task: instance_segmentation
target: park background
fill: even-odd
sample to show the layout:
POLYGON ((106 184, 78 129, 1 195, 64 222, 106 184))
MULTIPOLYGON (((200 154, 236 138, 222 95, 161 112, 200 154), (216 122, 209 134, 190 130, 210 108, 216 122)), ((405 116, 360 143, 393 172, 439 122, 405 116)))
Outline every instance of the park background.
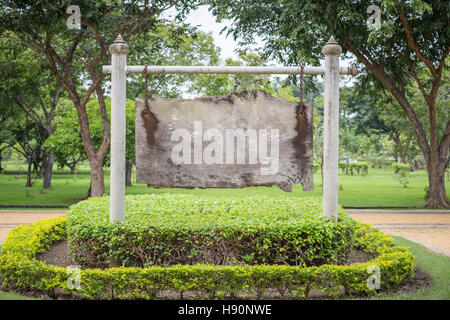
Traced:
MULTIPOLYGON (((0 188, 9 191, 0 194, 0 206, 40 205, 45 206, 67 206, 85 198, 89 185, 89 165, 81 139, 79 125, 75 110, 67 97, 61 96, 61 92, 51 92, 54 88, 35 82, 27 95, 13 97, 13 104, 4 105, 0 138, 0 188), (58 104, 44 107, 54 108, 54 114, 44 123, 43 106, 32 105, 38 101, 26 101, 37 93, 49 99, 58 95, 58 104), (54 154, 51 181, 43 185, 45 160, 49 152, 54 154), (43 124, 57 133, 49 140, 49 132, 41 132, 43 124)), ((347 79, 343 76, 341 81, 340 116, 340 159, 339 197, 341 205, 348 207, 419 207, 424 205, 428 188, 425 162, 416 141, 410 125, 394 102, 388 106, 369 98, 352 78, 347 79), (404 166, 400 171, 398 163, 409 165, 409 170, 404 166)), ((183 36, 182 45, 175 46, 167 36, 168 29, 161 28, 160 39, 164 39, 166 48, 173 57, 170 62, 175 65, 207 63, 217 65, 274 65, 277 61, 264 59, 260 49, 265 43, 260 36, 242 49, 237 38, 220 31, 230 25, 230 19, 218 23, 205 4, 188 14, 184 23, 196 26, 194 37, 183 36), (189 51, 189 56, 180 57, 189 51)), ((211 80, 211 75, 184 77, 171 75, 164 85, 164 79, 156 79, 149 85, 153 94, 187 98, 205 95, 223 95, 248 89, 264 89, 273 94, 292 101, 299 101, 298 78, 283 76, 241 76, 221 75, 211 80)), ((323 80, 321 76, 307 76, 306 99, 314 102, 315 114, 314 129, 315 187, 313 192, 302 192, 300 186, 295 187, 293 196, 321 196, 321 176, 320 167, 322 156, 323 120, 323 80)), ((209 195, 244 195, 256 193, 276 196, 283 192, 275 188, 251 188, 243 192, 234 190, 157 190, 134 184, 134 136, 134 104, 130 100, 127 104, 128 113, 127 136, 129 142, 127 155, 130 160, 127 168, 132 170, 128 177, 126 194, 174 192, 205 193, 209 195)), ((9 55, 4 55, 3 65, 15 73, 16 77, 12 78, 9 72, 4 76, 16 86, 19 76, 36 77, 42 70, 35 74, 30 73, 27 59, 22 54, 11 62, 9 55), (27 73, 17 74, 19 70, 27 73)), ((94 97, 88 109, 94 136, 101 142, 101 123, 97 110, 98 106, 94 97)), ((448 79, 444 77, 440 115, 448 122, 448 79)), ((142 96, 143 82, 136 82, 135 88, 129 91, 129 97, 142 96)), ((174 22, 177 11, 173 7, 162 14, 165 19, 174 22)), ((105 178, 105 193, 109 191, 108 160, 104 162, 105 178)), ((353 56, 341 60, 341 67, 356 63, 353 56)), ((447 164, 446 191, 450 194, 448 186, 450 176, 447 164)), ((17 55, 21 47, 16 41, 12 49, 17 55)), ((9 37, 3 36, 4 44, 11 44, 9 37)), ((156 36, 147 41, 153 46, 156 36)), ((39 68, 39 63, 32 63, 32 67, 39 68)), ((31 82, 23 82, 22 86, 28 86, 31 82)), ((5 48, 5 53, 12 48, 5 48)))
MULTIPOLYGON (((131 48, 127 64, 182 65, 318 65, 323 63, 320 49, 332 33, 344 49, 342 64, 355 66, 363 72, 354 80, 341 79, 340 100, 340 137, 339 203, 344 207, 438 208, 447 208, 450 194, 449 151, 450 120, 448 61, 448 23, 445 18, 446 4, 440 1, 431 4, 425 1, 407 2, 404 8, 391 1, 380 1, 382 12, 381 29, 368 31, 366 27, 368 1, 362 2, 358 8, 337 5, 329 7, 321 0, 316 6, 326 8, 326 14, 307 23, 299 22, 295 29, 289 22, 293 15, 304 22, 307 14, 318 10, 313 1, 288 1, 291 10, 274 20, 279 25, 263 25, 275 17, 269 11, 277 12, 277 4, 268 2, 250 3, 239 12, 222 8, 217 1, 181 1, 179 6, 163 12, 126 39, 131 48), (443 183, 445 198, 440 194, 431 202, 429 183, 430 169, 443 168, 437 175, 443 183), (357 58, 354 53, 360 53, 360 47, 353 50, 347 40, 359 42, 367 52, 357 58), (400 92, 395 95, 386 85, 388 78, 400 92), (410 24, 404 27, 401 8, 405 10, 410 24), (387 74, 384 78, 375 72, 380 65, 387 74), (228 26, 229 37, 217 31, 228 26), (197 6, 207 2, 216 18, 209 14, 207 6, 197 6), (407 105, 400 104, 398 95, 407 99, 407 105), (210 21, 220 19, 218 26, 210 21), (417 132, 423 132, 426 142, 422 138, 417 132), (326 25, 325 30, 316 25, 326 25), (278 34, 268 34, 276 29, 278 34)), ((4 19, 1 25, 0 51, 0 206, 10 208, 32 206, 65 207, 91 196, 109 195, 109 80, 99 77, 101 65, 109 64, 108 45, 116 38, 115 19, 107 20, 101 4, 87 14, 83 12, 83 5, 93 5, 87 1, 81 4, 82 13, 101 33, 100 37, 87 32, 85 42, 70 55, 70 45, 77 42, 75 30, 67 30, 65 23, 42 19, 40 7, 33 8, 29 15, 17 16, 17 21, 4 19), (45 53, 38 46, 47 42, 32 34, 36 31, 52 30, 57 36, 49 40, 53 52, 45 53), (83 133, 79 122, 89 124, 89 134, 83 133), (73 89, 63 84, 71 81, 73 89), (98 60, 95 54, 104 49, 98 60), (94 171, 94 189, 91 179, 94 171), (101 89, 94 84, 102 83, 101 89)), ((285 77, 238 75, 213 75, 181 76, 154 75, 149 80, 150 93, 168 97, 193 97, 209 95, 224 95, 250 89, 262 89, 275 96, 299 102, 299 77, 285 77)), ((164 193, 189 193, 218 197, 242 197, 259 194, 275 197, 286 194, 276 187, 253 187, 241 189, 158 189, 136 184, 134 173, 134 98, 144 96, 144 76, 131 76, 127 85, 127 194, 164 193)), ((314 192, 303 192, 298 185, 287 195, 293 197, 322 196, 321 179, 323 124, 323 89, 321 77, 304 76, 304 99, 314 102, 314 192)), ((21 1, 4 1, 5 5, 20 5, 21 1)), ((122 8, 127 15, 136 14, 129 8, 122 8)), ((239 3, 230 0, 230 7, 239 3)), ((1 11, 5 18, 9 12, 1 11)))

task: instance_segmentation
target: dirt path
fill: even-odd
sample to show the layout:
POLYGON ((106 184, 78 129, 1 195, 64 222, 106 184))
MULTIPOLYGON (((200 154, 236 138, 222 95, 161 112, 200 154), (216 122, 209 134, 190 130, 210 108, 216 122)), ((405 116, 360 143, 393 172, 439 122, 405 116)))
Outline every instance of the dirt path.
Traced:
POLYGON ((36 222, 40 220, 52 218, 58 216, 65 214, 65 211, 56 211, 51 210, 47 211, 39 210, 0 210, 0 244, 4 242, 10 230, 20 225, 25 224, 30 224, 36 222))
POLYGON ((434 251, 450 256, 450 210, 370 210, 372 209, 361 210, 347 209, 348 213, 356 220, 365 223, 369 224, 391 235, 400 236, 423 245, 434 251))
MULTIPOLYGON (((450 210, 376 210, 368 209, 362 210, 348 209, 349 214, 356 220, 365 223, 369 224, 392 235, 400 236, 419 243, 437 252, 450 256, 450 210)), ((7 235, 11 229, 19 225, 33 223, 37 221, 63 215, 66 211, 20 210, 0 210, 0 244, 6 240, 7 235)))

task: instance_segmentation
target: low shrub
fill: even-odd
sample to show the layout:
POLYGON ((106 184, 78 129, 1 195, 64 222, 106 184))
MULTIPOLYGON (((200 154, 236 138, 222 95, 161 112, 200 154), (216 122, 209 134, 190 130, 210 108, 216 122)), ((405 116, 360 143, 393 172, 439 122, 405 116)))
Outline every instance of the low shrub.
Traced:
POLYGON ((398 163, 393 163, 392 166, 394 170, 394 179, 398 180, 401 185, 405 188, 406 188, 409 183, 409 177, 410 167, 408 164, 398 163))
POLYGON ((126 222, 110 224, 109 219, 109 197, 93 198, 79 203, 71 207, 67 225, 69 245, 74 261, 84 267, 107 267, 112 260, 127 266, 144 267, 153 265, 164 266, 183 264, 209 263, 214 265, 263 264, 280 264, 300 266, 311 266, 329 263, 341 263, 346 260, 347 254, 353 245, 355 223, 341 208, 337 224, 331 221, 323 221, 321 199, 312 198, 304 199, 284 197, 273 198, 263 197, 253 197, 237 199, 218 198, 216 199, 180 194, 148 195, 126 196, 126 222))
POLYGON ((372 160, 372 168, 381 168, 390 167, 394 161, 394 160, 379 159, 376 159, 372 160))
POLYGON ((313 173, 316 173, 320 168, 320 164, 316 162, 314 162, 313 165, 313 173))
POLYGON ((36 260, 36 255, 46 250, 51 243, 63 240, 65 236, 66 217, 59 217, 19 227, 11 231, 2 249, 0 256, 0 282, 3 286, 39 290, 53 296, 59 293, 64 293, 74 297, 89 299, 155 299, 164 297, 181 298, 220 298, 263 297, 269 292, 270 296, 289 297, 305 299, 321 293, 330 298, 335 297, 344 292, 350 295, 375 295, 378 291, 368 285, 369 267, 379 267, 381 291, 386 291, 399 285, 406 278, 413 275, 413 255, 404 247, 394 247, 392 238, 366 225, 358 223, 355 230, 356 246, 375 257, 370 262, 347 265, 328 265, 305 267, 281 265, 260 265, 216 266, 204 264, 163 267, 154 266, 146 268, 126 267, 103 269, 85 269, 80 271, 80 287, 68 286, 70 274, 66 268, 52 266, 36 260))
POLYGON ((392 163, 392 168, 394 169, 394 173, 397 174, 403 171, 409 172, 410 170, 410 166, 408 164, 395 162, 396 163, 392 163))
POLYGON ((354 163, 340 162, 339 167, 342 171, 342 173, 346 174, 347 165, 348 167, 348 173, 352 175, 357 174, 361 176, 364 176, 368 174, 369 166, 370 165, 366 162, 358 162, 354 163))

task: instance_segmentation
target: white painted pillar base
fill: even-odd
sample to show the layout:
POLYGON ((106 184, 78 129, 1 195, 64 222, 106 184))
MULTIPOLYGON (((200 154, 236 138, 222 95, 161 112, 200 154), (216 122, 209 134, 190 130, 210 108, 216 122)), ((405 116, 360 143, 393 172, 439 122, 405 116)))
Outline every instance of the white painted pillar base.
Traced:
POLYGON ((323 215, 324 219, 337 221, 338 207, 338 187, 339 133, 339 59, 342 49, 332 36, 327 43, 322 49, 325 59, 324 94, 324 156, 323 197, 323 215))
POLYGON ((128 45, 124 41, 120 34, 109 49, 112 55, 111 60, 111 144, 110 185, 110 222, 119 221, 124 221, 125 217, 125 165, 126 143, 126 57, 129 51, 128 45))

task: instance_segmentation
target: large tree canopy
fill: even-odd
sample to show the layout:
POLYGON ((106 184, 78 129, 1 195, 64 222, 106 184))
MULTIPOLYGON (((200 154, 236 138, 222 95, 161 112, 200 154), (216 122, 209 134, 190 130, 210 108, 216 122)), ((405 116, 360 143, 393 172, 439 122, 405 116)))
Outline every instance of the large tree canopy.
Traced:
MULTIPOLYGON (((214 14, 220 19, 230 19, 234 22, 227 30, 236 37, 241 37, 244 44, 254 41, 256 34, 266 41, 265 54, 282 62, 295 65, 313 60, 316 64, 322 57, 321 49, 331 35, 335 36, 348 58, 352 53, 363 72, 358 78, 359 83, 372 93, 383 91, 391 95, 402 109, 413 129, 427 165, 430 191, 427 206, 448 206, 449 202, 446 195, 444 180, 444 173, 446 161, 449 155, 450 137, 450 120, 440 125, 437 103, 439 89, 442 85, 444 68, 448 68, 447 59, 449 51, 448 1, 423 1, 419 0, 403 1, 385 0, 378 3, 381 10, 381 27, 370 31, 366 22, 368 18, 367 9, 374 1, 285 0, 281 1, 263 0, 258 1, 238 0, 208 0, 214 14), (421 94, 422 103, 427 109, 427 117, 423 118, 419 117, 410 96, 413 82, 421 94)), ((447 100, 443 112, 448 114, 448 96, 438 98, 447 100)))
MULTIPOLYGON (((39 63, 39 58, 31 49, 25 48, 15 35, 6 31, 0 38, 0 103, 6 112, 2 114, 2 119, 8 117, 16 119, 4 123, 0 128, 0 138, 5 132, 18 132, 13 129, 17 120, 22 124, 32 122, 36 124, 26 126, 35 135, 39 134, 39 137, 33 137, 30 132, 27 139, 23 139, 22 133, 14 135, 22 142, 21 152, 28 150, 33 150, 33 156, 28 152, 26 156, 27 161, 32 162, 38 174, 44 175, 43 189, 51 187, 51 182, 53 162, 53 156, 41 149, 41 145, 53 132, 58 102, 62 92, 62 85, 57 83, 52 74, 39 63), (35 148, 27 148, 30 141, 36 142, 35 148)), ((14 149, 17 141, 11 140, 7 143, 14 149)), ((27 178, 28 184, 30 177, 27 178)))
MULTIPOLYGON (((180 18, 190 9, 195 7, 197 1, 187 0, 136 1, 102 0, 80 0, 76 3, 80 8, 81 13, 80 30, 67 28, 66 21, 72 15, 66 12, 67 7, 74 3, 66 0, 0 0, 0 32, 11 31, 27 46, 39 54, 44 65, 64 88, 75 106, 78 116, 83 144, 90 164, 91 172, 91 196, 100 196, 104 195, 104 184, 103 161, 110 144, 110 125, 105 104, 104 89, 100 86, 106 75, 102 73, 101 66, 109 64, 110 59, 109 46, 121 32, 124 39, 132 46, 136 38, 155 28, 162 12, 175 6, 180 18), (98 99, 102 125, 102 143, 97 148, 92 138, 89 121, 86 110, 86 105, 93 94, 98 99)), ((132 50, 138 50, 138 46, 132 50)))
MULTIPOLYGON (((183 31, 181 37, 174 37, 174 33, 179 33, 184 27, 169 23, 160 23, 156 29, 148 32, 136 41, 139 51, 131 53, 128 58, 129 64, 135 64, 147 62, 157 65, 212 65, 219 63, 219 48, 215 47, 212 37, 200 31, 192 32, 183 31)), ((69 108, 65 114, 54 134, 46 143, 46 147, 54 153, 59 166, 69 166, 73 173, 78 162, 86 159, 86 154, 84 150, 76 110, 69 108)), ((127 86, 127 94, 128 98, 126 104, 126 184, 131 186, 131 169, 135 162, 135 132, 134 127, 135 113, 132 97, 144 97, 145 84, 143 75, 130 77, 127 86)), ((149 75, 148 84, 148 96, 155 94, 168 97, 181 97, 183 91, 193 91, 189 87, 197 87, 198 79, 187 75, 149 75)), ((97 149, 102 143, 102 124, 98 100, 92 98, 86 106, 90 127, 91 137, 97 149)), ((105 104, 108 116, 110 116, 110 100, 105 99, 105 104)), ((108 152, 104 160, 104 165, 109 167, 110 157, 108 152)))

